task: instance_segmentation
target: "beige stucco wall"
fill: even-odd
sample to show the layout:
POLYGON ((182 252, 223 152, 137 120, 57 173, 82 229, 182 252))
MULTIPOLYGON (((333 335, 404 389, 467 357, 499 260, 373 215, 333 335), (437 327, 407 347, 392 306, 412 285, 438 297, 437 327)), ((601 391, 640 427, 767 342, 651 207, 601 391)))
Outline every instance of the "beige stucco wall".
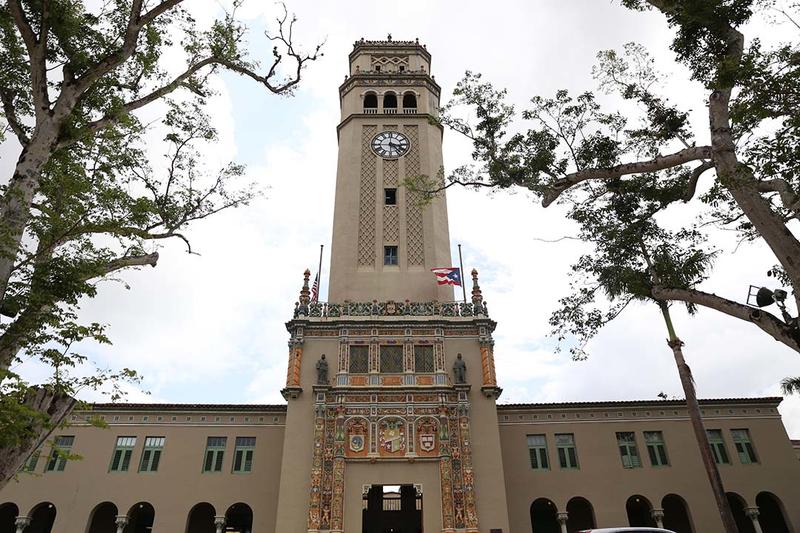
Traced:
MULTIPOLYGON (((515 533, 531 530, 530 506, 536 498, 549 498, 560 512, 564 511, 569 500, 576 496, 584 497, 592 504, 598 527, 626 526, 628 522, 625 507, 627 499, 634 495, 644 496, 658 509, 665 494, 674 493, 686 499, 696 532, 710 533, 723 532, 685 408, 662 408, 657 403, 650 407, 630 408, 598 405, 585 408, 552 409, 545 406, 535 409, 499 408, 500 428, 511 529, 515 533), (580 468, 576 471, 559 468, 554 439, 554 433, 574 433, 580 468), (635 431, 642 468, 626 469, 622 467, 615 435, 619 431, 635 431), (550 470, 534 470, 530 466, 526 434, 545 434, 548 441, 550 470), (651 467, 642 431, 663 431, 670 467, 651 467)), ((704 408, 706 428, 722 430, 731 464, 718 466, 727 490, 741 495, 749 506, 755 506, 756 495, 762 491, 771 491, 784 503, 790 522, 800 526, 800 486, 800 468, 774 405, 753 406, 733 404, 704 408), (759 463, 741 465, 731 438, 730 429, 749 428, 759 463)))
POLYGON ((78 533, 86 530, 92 510, 99 504, 107 501, 116 504, 119 514, 125 514, 137 502, 149 502, 155 509, 153 533, 173 533, 185 531, 190 509, 198 503, 207 502, 213 505, 218 515, 224 515, 228 507, 240 501, 252 507, 254 531, 272 531, 276 512, 281 450, 283 445, 284 413, 266 412, 218 412, 208 409, 201 412, 180 412, 151 410, 138 412, 123 411, 119 413, 121 422, 112 422, 114 414, 108 413, 105 418, 111 426, 104 429, 83 425, 76 425, 57 431, 56 435, 75 435, 72 451, 83 459, 68 462, 63 472, 44 472, 48 448, 44 450, 39 460, 35 475, 21 474, 18 482, 12 482, 0 492, 0 504, 13 501, 24 516, 40 502, 52 502, 57 510, 53 531, 57 533, 78 533), (257 437, 252 472, 244 474, 232 474, 234 442, 237 436, 257 437), (166 440, 157 472, 138 473, 138 469, 145 436, 165 436, 166 440), (202 473, 206 439, 210 436, 227 436, 227 444, 222 472, 202 473), (137 436, 136 445, 128 472, 108 472, 117 436, 137 436), (220 416, 225 423, 214 423, 215 416, 220 416), (163 416, 164 423, 155 422, 157 416, 163 416), (148 416, 149 422, 142 422, 142 416, 148 416), (134 422, 127 422, 129 416, 134 416, 134 422), (232 415, 237 422, 227 422, 232 415), (243 422, 245 416, 251 419, 249 423, 243 422), (199 422, 202 415, 208 422, 199 422), (172 423, 172 416, 177 416, 178 420, 172 423), (192 423, 184 420, 191 415, 192 423))

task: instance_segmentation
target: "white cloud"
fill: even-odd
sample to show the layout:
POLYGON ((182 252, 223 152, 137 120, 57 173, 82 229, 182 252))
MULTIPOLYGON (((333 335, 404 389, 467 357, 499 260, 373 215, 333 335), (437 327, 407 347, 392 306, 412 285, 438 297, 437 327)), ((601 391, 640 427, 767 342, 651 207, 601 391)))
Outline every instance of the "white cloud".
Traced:
MULTIPOLYGON (((433 71, 446 99, 466 69, 485 73, 485 78, 509 89, 509 97, 521 109, 532 95, 550 95, 563 86, 575 93, 595 88, 589 73, 597 51, 637 40, 652 52, 659 68, 668 74, 670 99, 693 109, 693 121, 701 132, 706 125, 703 88, 688 82, 686 69, 675 64, 668 48, 672 33, 657 13, 632 13, 616 5, 592 0, 508 2, 494 9, 476 0, 459 3, 411 1, 394 4, 354 2, 290 2, 289 9, 298 13, 298 39, 308 48, 327 35, 325 56, 309 66, 294 100, 271 96, 248 80, 229 75, 214 80, 220 92, 209 107, 221 140, 207 158, 214 165, 235 157, 250 162, 248 177, 269 188, 267 198, 196 225, 189 233, 200 256, 188 256, 178 242, 164 245, 158 267, 124 275, 132 290, 109 284, 84 307, 84 318, 109 323, 114 347, 91 347, 91 356, 104 365, 137 367, 143 374, 154 401, 281 402, 278 392, 285 377, 287 335, 283 323, 290 316, 305 267, 315 268, 318 245, 330 240, 337 149, 335 127, 340 119, 337 89, 347 71, 347 55, 358 38, 382 38, 391 31, 396 39, 419 38, 433 55, 433 71)), ((496 335, 497 374, 505 391, 502 401, 523 402, 654 398, 661 390, 674 397, 682 394, 663 324, 655 308, 635 305, 591 342, 589 360, 575 363, 565 354, 554 356, 547 319, 568 288, 569 266, 586 246, 574 241, 540 242, 574 233, 556 206, 545 210, 526 194, 486 194, 453 189, 448 198, 452 242, 463 243, 466 269, 477 267, 492 316, 499 323, 496 335)), ((755 327, 706 311, 691 319, 676 307, 676 323, 702 397, 776 395, 781 377, 800 374, 797 355, 764 337, 755 327)), ((774 261, 758 246, 748 246, 721 260, 708 289, 743 299, 749 283, 765 283, 764 271, 774 261)), ((250 1, 239 12, 253 27, 254 55, 267 63, 272 49, 260 33, 277 13, 275 4, 250 1)), ((449 133, 445 135, 445 166, 450 169, 469 160, 470 144, 449 133)), ((790 398, 780 408, 790 434, 800 437, 800 399, 790 398)), ((215 2, 190 3, 195 14, 206 23, 219 11, 215 2)), ((735 245, 727 235, 718 235, 714 243, 729 253, 735 245)), ((2 146, 0 169, 8 168, 8 146, 2 146)))

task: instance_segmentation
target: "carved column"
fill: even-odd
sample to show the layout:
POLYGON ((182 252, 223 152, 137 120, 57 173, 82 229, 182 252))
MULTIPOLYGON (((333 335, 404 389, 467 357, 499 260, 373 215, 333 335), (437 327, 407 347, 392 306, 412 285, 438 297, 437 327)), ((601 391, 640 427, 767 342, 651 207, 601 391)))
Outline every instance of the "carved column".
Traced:
POLYGON ((480 347, 482 370, 482 385, 488 387, 493 387, 497 386, 491 342, 483 342, 480 347))
POLYGON ((118 515, 115 520, 116 528, 116 533, 122 533, 129 522, 129 518, 125 515, 118 515))
POLYGON ((440 466, 440 472, 442 527, 442 533, 455 533, 454 510, 452 492, 453 488, 452 479, 452 463, 450 437, 450 433, 448 429, 448 414, 446 406, 440 409, 439 424, 439 437, 441 454, 439 468, 440 466))
POLYGON ((18 516, 15 521, 16 533, 23 533, 25 529, 29 526, 31 522, 31 518, 26 516, 18 516))
POLYGON ((561 512, 557 513, 557 520, 560 526, 561 532, 562 533, 567 533, 567 527, 568 513, 566 512, 561 512))
POLYGON ((214 523, 216 533, 222 533, 224 532, 224 528, 226 524, 226 517, 224 516, 215 516, 214 523))
POLYGON ((664 509, 651 509, 651 516, 655 522, 658 528, 663 528, 664 509))
POLYGON ((311 475, 311 480, 308 522, 308 532, 316 532, 320 529, 321 513, 321 501, 322 479, 324 438, 325 422, 325 409, 324 404, 317 404, 315 410, 313 453, 311 475))
POLYGON ((751 519, 754 529, 756 533, 763 533, 758 519, 760 513, 758 507, 748 507, 744 509, 744 511, 747 517, 751 519))

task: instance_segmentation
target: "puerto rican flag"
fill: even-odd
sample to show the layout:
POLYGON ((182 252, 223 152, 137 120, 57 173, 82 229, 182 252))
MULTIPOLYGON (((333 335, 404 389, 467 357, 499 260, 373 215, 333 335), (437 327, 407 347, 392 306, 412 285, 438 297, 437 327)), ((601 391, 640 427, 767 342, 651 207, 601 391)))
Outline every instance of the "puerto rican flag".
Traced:
POLYGON ((460 286, 462 285, 460 268, 456 267, 442 267, 430 269, 435 274, 437 283, 439 285, 449 285, 460 286))

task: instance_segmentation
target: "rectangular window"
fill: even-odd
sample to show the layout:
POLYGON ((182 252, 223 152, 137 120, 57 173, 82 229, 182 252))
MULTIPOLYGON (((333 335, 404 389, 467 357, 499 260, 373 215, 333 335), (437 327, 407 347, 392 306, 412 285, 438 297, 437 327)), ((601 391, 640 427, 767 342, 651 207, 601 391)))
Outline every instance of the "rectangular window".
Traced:
POLYGON ((65 468, 68 456, 74 443, 74 436, 60 436, 55 439, 53 446, 46 468, 46 472, 57 471, 63 471, 65 468))
POLYGON ((433 346, 423 345, 415 345, 414 348, 415 368, 415 372, 420 373, 430 373, 434 372, 434 367, 433 346))
POLYGON ((398 246, 384 246, 384 265, 398 265, 398 246))
POLYGON ((117 438, 116 445, 113 453, 109 471, 114 472, 121 472, 128 471, 132 454, 136 441, 136 437, 132 436, 123 436, 117 438))
POLYGON ((618 432, 616 434, 622 462, 624 468, 637 468, 641 467, 641 463, 635 439, 635 434, 632 432, 618 432))
POLYGON ((532 469, 539 469, 544 470, 549 469, 547 450, 546 443, 546 438, 544 434, 539 434, 537 435, 527 435, 527 441, 529 452, 530 463, 532 469))
POLYGON ((385 188, 384 191, 385 201, 385 205, 397 205, 397 188, 385 188))
POLYGON ((403 373, 403 346, 393 345, 380 346, 380 373, 403 373))
POLYGON ((233 466, 233 473, 246 473, 251 472, 256 439, 255 437, 236 437, 233 466))
POLYGON ((139 472, 157 472, 165 441, 165 436, 157 437, 149 436, 145 438, 144 447, 141 458, 139 472))
POLYGON ((38 461, 41 454, 41 450, 35 450, 24 464, 21 471, 28 472, 35 472, 38 461))
POLYGON ((369 363, 369 346, 363 345, 351 345, 349 348, 349 373, 354 374, 364 374, 368 373, 369 363))
POLYGON ((206 450, 203 468, 203 472, 221 472, 225 448, 226 446, 226 437, 208 437, 206 450))
POLYGON ((729 464, 729 459, 723 438, 722 431, 718 429, 708 429, 707 434, 711 450, 714 459, 717 464, 729 464))
POLYGON ((663 435, 661 431, 644 431, 644 437, 647 448, 650 461, 652 466, 669 466, 663 435))
POLYGON ((754 450, 749 434, 749 430, 745 429, 732 429, 731 432, 737 453, 742 464, 749 464, 758 462, 754 450))
POLYGON ((555 438, 560 467, 564 469, 577 469, 578 467, 577 454, 574 439, 574 434, 555 434, 555 438))

